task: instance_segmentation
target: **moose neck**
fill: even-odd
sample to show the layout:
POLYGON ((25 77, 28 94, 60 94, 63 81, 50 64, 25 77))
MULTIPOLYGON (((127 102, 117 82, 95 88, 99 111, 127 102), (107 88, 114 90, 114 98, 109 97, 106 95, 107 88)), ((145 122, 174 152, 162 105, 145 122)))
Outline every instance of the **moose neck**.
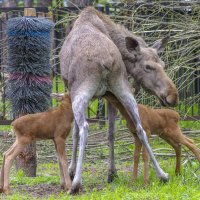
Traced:
POLYGON ((147 47, 147 45, 143 39, 142 38, 135 35, 128 30, 123 26, 115 23, 107 16, 99 12, 93 8, 89 8, 90 12, 90 14, 92 14, 89 19, 91 23, 110 38, 118 48, 122 56, 123 61, 128 60, 132 63, 132 67, 135 60, 135 55, 132 54, 134 53, 129 52, 126 46, 125 39, 127 37, 131 37, 137 40, 140 46, 143 47, 147 47), (98 20, 98 25, 97 23, 98 20), (92 13, 91 11, 92 9, 92 13))

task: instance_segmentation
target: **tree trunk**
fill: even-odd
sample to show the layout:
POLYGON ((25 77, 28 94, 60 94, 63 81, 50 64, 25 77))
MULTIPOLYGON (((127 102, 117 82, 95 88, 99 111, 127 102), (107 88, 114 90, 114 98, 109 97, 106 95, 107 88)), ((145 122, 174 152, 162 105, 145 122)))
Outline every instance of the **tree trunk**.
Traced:
POLYGON ((17 7, 17 0, 3 0, 3 7, 17 7))
POLYGON ((52 5, 52 0, 38 0, 37 6, 40 7, 47 7, 52 5))
POLYGON ((24 0, 24 7, 32 7, 33 5, 33 0, 24 0))
POLYGON ((19 155, 16 159, 16 168, 17 170, 22 169, 25 175, 29 177, 35 177, 36 175, 37 164, 36 155, 36 142, 32 142, 34 143, 29 144, 19 155))

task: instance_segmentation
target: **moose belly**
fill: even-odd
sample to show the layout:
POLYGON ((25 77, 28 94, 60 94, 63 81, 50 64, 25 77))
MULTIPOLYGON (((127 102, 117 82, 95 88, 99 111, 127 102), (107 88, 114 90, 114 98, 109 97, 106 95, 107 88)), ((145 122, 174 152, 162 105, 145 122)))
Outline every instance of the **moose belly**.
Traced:
POLYGON ((95 94, 94 97, 99 97, 105 95, 105 94, 108 89, 106 82, 107 81, 103 82, 105 81, 101 81, 95 94))

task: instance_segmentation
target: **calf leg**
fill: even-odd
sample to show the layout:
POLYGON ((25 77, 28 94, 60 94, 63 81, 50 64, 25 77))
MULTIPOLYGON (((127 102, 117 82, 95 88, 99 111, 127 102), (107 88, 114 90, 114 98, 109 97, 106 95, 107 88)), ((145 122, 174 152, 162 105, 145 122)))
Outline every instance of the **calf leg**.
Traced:
POLYGON ((114 161, 114 148, 115 132, 115 119, 117 114, 117 110, 109 103, 108 104, 108 136, 109 153, 109 162, 108 173, 107 182, 109 183, 113 181, 114 177, 118 176, 117 175, 117 173, 114 161))
POLYGON ((181 157, 181 144, 182 144, 188 147, 194 154, 199 162, 200 164, 200 150, 198 148, 191 139, 188 138, 181 133, 179 134, 181 135, 176 134, 178 135, 175 135, 179 137, 176 137, 176 140, 171 139, 172 142, 176 141, 176 146, 177 146, 175 150, 176 152, 176 168, 175 172, 176 174, 180 174, 181 157))
MULTIPOLYGON (((4 178, 4 170, 5 160, 5 156, 3 156, 3 160, 2 165, 1 172, 0 176, 1 174, 0 181, 0 192, 3 192, 4 178)), ((3 153, 5 154, 12 150, 13 148, 16 144, 16 142, 14 142, 10 148, 5 152, 3 153)))
POLYGON ((180 174, 181 162, 181 143, 176 142, 176 140, 171 139, 173 138, 169 138, 165 136, 160 135, 162 136, 159 136, 162 138, 169 144, 174 148, 176 156, 176 164, 175 173, 176 175, 180 174))
POLYGON ((176 154, 176 168, 175 172, 176 174, 180 174, 181 158, 181 144, 182 144, 188 147, 194 154, 199 162, 200 164, 200 151, 199 149, 192 140, 188 138, 184 135, 182 133, 179 127, 176 130, 168 131, 162 134, 165 134, 160 136, 161 137, 165 140, 171 145, 172 145, 175 150, 176 154))
POLYGON ((25 147, 28 143, 20 143, 16 140, 14 144, 9 148, 9 150, 4 153, 3 158, 3 164, 1 172, 2 189, 2 192, 6 193, 4 194, 9 194, 9 174, 11 166, 13 161, 25 147))
POLYGON ((144 146, 146 148, 152 162, 156 170, 157 177, 164 181, 168 181, 168 174, 164 173, 164 172, 160 167, 152 151, 147 139, 146 133, 142 127, 140 118, 139 116, 137 104, 133 96, 129 87, 126 78, 124 81, 122 77, 121 84, 114 84, 117 82, 111 80, 111 84, 113 91, 112 90, 113 93, 123 105, 124 107, 127 111, 135 125, 137 134, 140 140, 144 146))
POLYGON ((135 140, 135 146, 133 158, 133 174, 132 179, 134 182, 137 178, 138 174, 138 168, 140 156, 141 151, 142 147, 142 144, 137 136, 136 135, 134 136, 135 140))
POLYGON ((142 154, 144 166, 144 184, 147 185, 148 185, 149 181, 148 165, 148 163, 149 159, 147 150, 144 148, 144 145, 142 149, 142 154))
POLYGON ((77 152, 79 137, 79 129, 77 124, 75 120, 74 119, 73 134, 72 133, 73 141, 73 145, 72 158, 70 164, 69 169, 68 169, 71 180, 75 179, 74 178, 75 173, 76 169, 76 162, 77 152))
POLYGON ((181 166, 181 144, 179 143, 174 143, 174 141, 170 141, 170 142, 173 147, 175 151, 176 157, 176 163, 175 174, 178 175, 180 174, 181 166))
POLYGON ((189 148, 194 154, 199 162, 200 164, 200 150, 191 139, 188 138, 182 134, 182 136, 180 140, 180 144, 181 143, 189 148))
POLYGON ((67 158, 65 152, 65 139, 57 137, 54 140, 55 145, 58 158, 59 165, 60 169, 60 173, 61 185, 65 191, 68 191, 71 187, 71 181, 67 170, 68 168, 67 158))

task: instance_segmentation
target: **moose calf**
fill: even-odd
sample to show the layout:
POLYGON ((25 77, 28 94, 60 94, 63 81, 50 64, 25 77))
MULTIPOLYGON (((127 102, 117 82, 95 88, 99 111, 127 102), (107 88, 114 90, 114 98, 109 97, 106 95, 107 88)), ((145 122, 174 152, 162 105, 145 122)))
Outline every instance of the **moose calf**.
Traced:
MULTIPOLYGON (((0 186, 1 191, 8 195, 9 191, 9 172, 13 161, 16 157, 23 149, 26 145, 36 140, 41 140, 52 139, 54 142, 59 163, 60 173, 60 179, 61 185, 65 191, 71 188, 71 181, 68 172, 68 165, 65 152, 65 143, 66 139, 70 132, 71 128, 71 124, 73 120, 73 115, 70 98, 68 94, 63 95, 65 96, 60 96, 61 103, 59 107, 51 109, 45 112, 33 114, 29 114, 21 117, 15 120, 12 124, 14 131, 16 135, 16 139, 14 143, 3 155, 3 163, 1 171, 1 176, 0 180, 1 182, 0 186)), ((54 97, 59 97, 58 95, 54 97)))
MULTIPOLYGON (((180 173, 181 157, 181 146, 182 144, 188 147, 194 154, 200 163, 200 151, 193 141, 182 134, 181 130, 178 124, 180 117, 178 113, 172 110, 168 109, 152 109, 149 107, 138 104, 139 114, 143 127, 147 134, 148 139, 152 134, 156 134, 163 139, 174 148, 176 155, 176 164, 175 173, 178 174, 180 173)), ((119 110, 127 122, 127 126, 133 135, 135 139, 134 163, 133 174, 133 181, 137 178, 139 158, 142 147, 142 144, 137 136, 134 124, 130 118, 128 114, 121 103, 117 100, 115 96, 107 92, 104 97, 114 106, 119 109, 119 110)), ((144 183, 147 184, 149 180, 148 173, 148 155, 144 147, 142 153, 144 164, 144 183)))

